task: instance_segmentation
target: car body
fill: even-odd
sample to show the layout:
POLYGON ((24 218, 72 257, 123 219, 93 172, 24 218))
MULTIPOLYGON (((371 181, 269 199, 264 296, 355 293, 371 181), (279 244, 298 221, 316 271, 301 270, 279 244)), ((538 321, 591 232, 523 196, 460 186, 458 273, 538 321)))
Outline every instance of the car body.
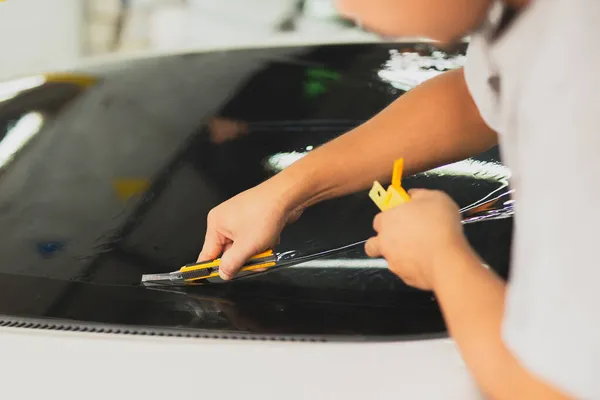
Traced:
MULTIPOLYGON (((168 272, 194 260, 202 245, 208 211, 217 204, 269 178, 315 148, 363 123, 416 84, 462 64, 465 47, 449 55, 426 43, 390 43, 261 48, 164 55, 88 65, 74 70, 23 78, 0 85, 0 185, 0 224, 4 233, 0 246, 0 326, 22 328, 2 336, 1 343, 69 340, 81 349, 103 348, 106 355, 118 348, 161 353, 154 361, 162 365, 185 351, 202 358, 202 369, 191 370, 185 380, 204 382, 209 371, 255 365, 265 369, 265 382, 254 372, 242 376, 248 390, 262 390, 270 396, 303 397, 300 392, 274 390, 277 382, 305 382, 301 366, 316 371, 331 362, 329 375, 314 378, 314 393, 351 396, 364 392, 335 375, 362 370, 359 365, 370 359, 371 370, 363 370, 372 394, 390 393, 395 387, 378 383, 386 366, 395 366, 413 376, 405 381, 398 376, 398 391, 416 395, 442 393, 459 398, 479 396, 447 335, 441 312, 433 295, 408 287, 388 270, 384 260, 368 258, 361 247, 336 255, 229 283, 183 287, 145 287, 139 284, 142 274, 168 272), (72 331, 70 339, 44 335, 51 330, 72 331)), ((314 206, 284 232, 278 250, 310 253, 337 247, 369 238, 377 209, 364 191, 314 206)), ((404 186, 443 189, 465 208, 507 189, 509 172, 502 164, 497 147, 470 159, 404 179, 404 186)), ((468 238, 488 265, 507 277, 513 221, 509 216, 464 226, 468 238)), ((225 378, 212 378, 213 388, 226 385, 225 378)))

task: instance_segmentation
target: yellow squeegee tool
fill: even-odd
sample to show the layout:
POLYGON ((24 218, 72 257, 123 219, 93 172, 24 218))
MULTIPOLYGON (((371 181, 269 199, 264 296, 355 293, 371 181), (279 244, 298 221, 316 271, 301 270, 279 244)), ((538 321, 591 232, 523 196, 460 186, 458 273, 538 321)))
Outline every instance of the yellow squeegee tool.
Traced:
POLYGON ((392 182, 386 191, 378 181, 375 181, 369 193, 369 196, 382 212, 410 201, 410 197, 401 185, 404 162, 403 157, 395 161, 393 171, 392 182))

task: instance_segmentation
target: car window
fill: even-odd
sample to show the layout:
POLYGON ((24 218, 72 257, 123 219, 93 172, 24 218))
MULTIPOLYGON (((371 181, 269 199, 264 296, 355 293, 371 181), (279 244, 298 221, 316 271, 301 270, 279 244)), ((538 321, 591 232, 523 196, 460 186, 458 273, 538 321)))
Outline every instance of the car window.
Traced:
MULTIPOLYGON (((383 260, 367 258, 361 246, 340 254, 228 284, 179 288, 141 288, 141 274, 169 272, 195 260, 202 246, 208 210, 221 202, 271 177, 317 147, 359 125, 405 92, 407 75, 417 82, 423 75, 401 72, 413 68, 415 61, 389 65, 397 54, 433 56, 429 46, 392 44, 245 50, 161 57, 121 64, 120 68, 95 69, 102 82, 54 104, 39 93, 0 102, 0 132, 5 132, 3 142, 24 120, 32 126, 36 114, 42 120, 26 146, 21 146, 0 174, 0 223, 5 234, 0 242, 0 280, 14 289, 5 291, 12 301, 1 302, 0 313, 38 315, 92 322, 294 334, 336 334, 407 335, 439 333, 445 330, 438 306, 430 294, 412 289, 390 274, 383 260), (318 315, 330 320, 318 324, 311 316, 318 315)), ((364 240, 372 234, 372 218, 378 211, 364 192, 312 206, 299 221, 285 229, 277 251, 321 251, 364 240)), ((406 179, 406 185, 445 189, 464 207, 507 185, 505 173, 496 148, 468 162, 406 179)), ((507 270, 511 225, 503 219, 467 229, 469 236, 486 261, 504 274, 507 270)), ((417 60, 418 71, 438 68, 417 60)))
POLYGON ((6 168, 8 163, 13 160, 40 131, 47 124, 59 114, 63 108, 83 90, 82 86, 68 82, 58 82, 42 76, 33 76, 3 83, 0 83, 0 170, 6 168))

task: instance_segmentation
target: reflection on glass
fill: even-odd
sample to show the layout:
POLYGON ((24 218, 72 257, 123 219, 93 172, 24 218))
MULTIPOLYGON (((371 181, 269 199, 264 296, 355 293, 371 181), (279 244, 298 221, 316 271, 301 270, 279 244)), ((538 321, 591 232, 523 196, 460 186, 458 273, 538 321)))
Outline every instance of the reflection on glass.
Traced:
POLYGON ((511 173, 507 167, 497 162, 482 161, 473 159, 469 159, 457 162, 436 168, 422 173, 425 176, 430 176, 434 175, 439 176, 448 176, 465 177, 488 181, 495 181, 501 183, 508 183, 511 173))
POLYGON ((10 128, 4 137, 0 142, 0 170, 11 161, 15 154, 33 138, 40 130, 43 124, 44 116, 37 112, 32 112, 24 115, 10 128))
POLYGON ((213 143, 220 144, 233 140, 248 134, 248 125, 246 122, 233 120, 228 118, 214 117, 209 121, 209 130, 210 138, 213 143))
POLYGON ((297 152, 287 152, 277 153, 271 156, 267 159, 265 167, 270 170, 274 172, 279 172, 288 167, 293 163, 305 156, 309 152, 297 152))
POLYGON ((34 76, 18 79, 0 83, 0 102, 8 100, 16 96, 20 93, 24 91, 32 89, 38 87, 42 85, 46 82, 46 78, 41 75, 34 76))
POLYGON ((320 259, 309 261, 293 266, 287 268, 361 268, 387 268, 388 264, 386 260, 381 258, 376 259, 366 258, 361 259, 359 258, 352 258, 342 259, 339 258, 335 259, 320 259))
POLYGON ((492 192, 482 199, 468 206, 461 209, 462 221, 463 224, 468 224, 488 220, 493 220, 510 218, 515 214, 514 205, 515 201, 509 198, 514 194, 514 190, 508 190, 508 184, 505 184, 492 192))
POLYGON ((378 76, 384 81, 389 83, 394 87, 401 90, 408 91, 423 82, 446 71, 461 67, 464 63, 466 57, 462 54, 454 55, 449 55, 440 51, 435 51, 428 55, 422 55, 416 52, 400 52, 397 50, 390 50, 390 58, 378 72, 378 76))
MULTIPOLYGON (((465 160, 442 166, 417 175, 418 176, 448 176, 465 177, 488 181, 493 181, 503 183, 507 183, 511 175, 510 170, 505 166, 499 163, 470 159, 465 160)), ((274 154, 267 159, 266 167, 275 172, 279 172, 286 168, 306 155, 309 151, 303 152, 297 152, 283 152, 274 154)), ((309 145, 306 149, 310 151, 314 148, 309 145)))

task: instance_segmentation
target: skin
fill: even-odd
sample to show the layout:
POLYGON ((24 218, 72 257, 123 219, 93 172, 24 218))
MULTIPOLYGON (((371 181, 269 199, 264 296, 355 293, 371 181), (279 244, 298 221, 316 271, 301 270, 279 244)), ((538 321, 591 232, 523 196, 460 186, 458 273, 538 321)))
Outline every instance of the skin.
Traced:
MULTIPOLYGON (((222 254, 221 277, 231 279, 248 258, 274 245, 285 225, 297 219, 306 207, 321 201, 368 188, 374 180, 389 180, 393 161, 399 157, 405 157, 405 174, 409 175, 474 155, 497 144, 497 136, 483 121, 468 91, 462 70, 455 70, 429 80, 400 98, 366 123, 314 151, 271 179, 221 204, 209 213, 205 243, 198 260, 214 259, 222 254)), ((409 285, 434 292, 441 306, 450 334, 456 342, 474 378, 490 399, 567 399, 565 394, 525 369, 504 344, 501 337, 506 285, 494 272, 482 266, 482 262, 464 237, 457 205, 444 192, 424 190, 410 191, 412 201, 378 215, 374 221, 375 236, 366 243, 365 250, 370 257, 385 257, 391 270, 409 285)), ((338 6, 342 12, 366 26, 388 36, 426 36, 444 43, 449 43, 476 29, 484 18, 490 2, 485 0, 338 0, 338 6)), ((527 0, 506 1, 516 8, 527 6, 527 0)))
POLYGON ((491 270, 482 267, 482 261, 471 247, 463 235, 458 206, 443 192, 419 189, 410 191, 411 201, 401 206, 378 215, 374 221, 374 229, 378 234, 366 243, 366 253, 372 257, 385 257, 391 270, 409 285, 425 290, 432 290, 441 306, 450 334, 457 344, 470 371, 482 390, 492 399, 568 399, 566 395, 526 370, 510 352, 502 341, 501 333, 506 287, 505 282, 491 270))
POLYGON ((487 0, 426 0, 422 1, 406 0, 338 0, 338 9, 349 18, 356 20, 364 27, 388 37, 416 36, 432 38, 443 43, 449 43, 459 39, 483 22, 487 10, 492 1, 487 0))
POLYGON ((209 212, 204 246, 198 260, 210 260, 218 257, 223 253, 220 270, 223 279, 230 279, 251 256, 273 246, 285 225, 297 219, 305 208, 321 201, 369 188, 375 180, 385 181, 391 178, 391 166, 398 157, 405 156, 405 173, 409 175, 451 162, 460 160, 488 149, 497 143, 497 136, 482 120, 468 92, 462 70, 458 69, 429 80, 401 97, 368 122, 313 151, 271 179, 229 200, 209 212))

